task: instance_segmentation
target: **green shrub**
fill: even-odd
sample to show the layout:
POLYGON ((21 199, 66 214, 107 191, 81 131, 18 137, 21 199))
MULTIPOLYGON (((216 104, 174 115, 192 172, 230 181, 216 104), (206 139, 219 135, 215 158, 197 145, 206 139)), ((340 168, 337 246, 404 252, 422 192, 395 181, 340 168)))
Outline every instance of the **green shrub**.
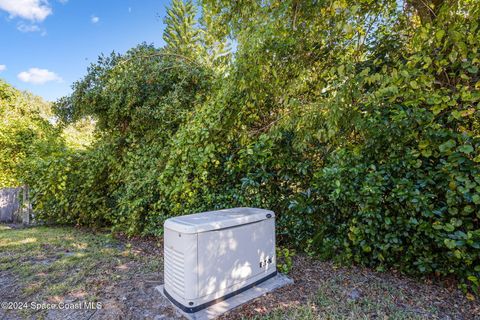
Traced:
POLYGON ((289 274, 292 269, 293 265, 293 258, 295 255, 295 251, 284 247, 278 247, 276 251, 276 256, 277 260, 276 263, 277 269, 281 272, 285 274, 289 274))

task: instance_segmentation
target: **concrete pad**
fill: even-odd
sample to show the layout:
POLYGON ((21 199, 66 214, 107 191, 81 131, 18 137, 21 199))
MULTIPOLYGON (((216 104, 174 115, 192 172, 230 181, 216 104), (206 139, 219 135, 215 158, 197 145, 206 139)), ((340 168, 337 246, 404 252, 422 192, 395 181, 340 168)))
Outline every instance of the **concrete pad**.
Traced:
MULTIPOLYGON (((227 312, 256 298, 264 295, 286 285, 293 284, 293 280, 282 274, 278 273, 276 276, 261 283, 249 289, 223 301, 217 303, 204 309, 194 313, 187 313, 182 310, 170 302, 173 308, 180 314, 190 320, 207 320, 214 319, 227 312)), ((164 285, 156 286, 156 290, 158 291, 169 301, 163 292, 164 285)))

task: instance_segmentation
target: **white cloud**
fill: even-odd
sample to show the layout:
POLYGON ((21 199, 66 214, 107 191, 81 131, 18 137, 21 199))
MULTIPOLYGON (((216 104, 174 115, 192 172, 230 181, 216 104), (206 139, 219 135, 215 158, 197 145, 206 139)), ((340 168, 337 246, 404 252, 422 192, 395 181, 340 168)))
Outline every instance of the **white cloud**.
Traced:
POLYGON ((17 29, 22 32, 37 32, 41 31, 40 27, 38 25, 32 24, 19 23, 17 26, 17 29))
POLYGON ((43 84, 47 82, 54 81, 62 81, 62 79, 55 73, 46 69, 32 68, 31 67, 28 71, 24 71, 18 74, 17 76, 21 81, 34 84, 43 84))
POLYGON ((32 21, 43 21, 48 15, 52 14, 52 10, 50 6, 46 0, 0 0, 0 10, 3 10, 9 13, 11 18, 18 17, 26 19, 32 21))
POLYGON ((0 64, 0 72, 2 72, 6 70, 6 65, 0 64))
POLYGON ((99 22, 100 18, 94 15, 92 15, 91 20, 92 23, 95 24, 99 22))

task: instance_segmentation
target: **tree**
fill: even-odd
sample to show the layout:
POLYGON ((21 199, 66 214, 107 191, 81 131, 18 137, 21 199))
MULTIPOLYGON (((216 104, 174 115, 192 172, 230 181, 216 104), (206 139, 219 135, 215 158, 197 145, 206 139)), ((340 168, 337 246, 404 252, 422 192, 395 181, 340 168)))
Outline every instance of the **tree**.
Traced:
POLYGON ((38 159, 42 159, 56 152, 61 152, 63 147, 60 131, 52 125, 49 121, 52 115, 50 108, 50 104, 44 101, 40 98, 26 92, 21 92, 0 79, 0 187, 15 187, 23 184, 28 171, 32 163, 38 159))
POLYGON ((163 37, 167 45, 167 50, 177 54, 190 57, 194 57, 199 54, 200 47, 200 31, 198 28, 196 17, 197 11, 195 6, 192 0, 172 0, 171 6, 167 10, 166 17, 163 19, 166 26, 164 30, 163 37))

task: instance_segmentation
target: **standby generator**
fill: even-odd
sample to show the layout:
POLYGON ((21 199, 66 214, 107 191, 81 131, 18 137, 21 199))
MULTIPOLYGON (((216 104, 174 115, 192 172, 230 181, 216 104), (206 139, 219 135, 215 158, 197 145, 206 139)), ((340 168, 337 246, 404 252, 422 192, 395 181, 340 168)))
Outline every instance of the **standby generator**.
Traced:
POLYGON ((164 222, 164 294, 178 307, 185 312, 194 313, 211 305, 240 293, 276 275, 275 238, 275 215, 272 211, 255 208, 233 208, 206 212, 170 218, 164 222))

